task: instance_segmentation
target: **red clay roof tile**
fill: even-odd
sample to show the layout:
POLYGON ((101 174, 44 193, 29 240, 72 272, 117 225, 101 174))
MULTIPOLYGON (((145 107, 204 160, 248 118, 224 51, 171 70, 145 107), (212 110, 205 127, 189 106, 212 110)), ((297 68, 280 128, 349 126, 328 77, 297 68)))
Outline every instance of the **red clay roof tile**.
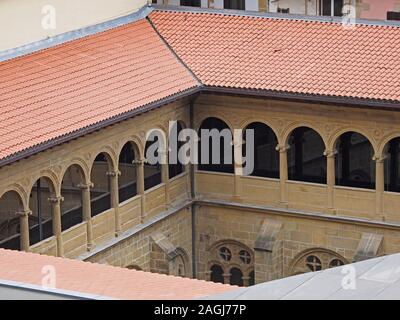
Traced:
POLYGON ((142 20, 28 55, 0 63, 0 160, 36 145, 68 134, 75 131, 179 93, 197 86, 198 82, 186 68, 178 60, 157 34, 147 20, 142 20))
POLYGON ((45 275, 43 267, 53 266, 55 273, 55 287, 59 289, 109 297, 119 299, 149 299, 153 300, 166 299, 192 299, 234 290, 238 287, 199 280, 184 278, 128 269, 93 263, 17 251, 0 249, 0 279, 41 286, 45 275))
POLYGON ((256 89, 357 98, 378 99, 400 101, 400 28, 387 26, 356 25, 352 28, 345 28, 342 24, 311 21, 274 19, 270 18, 207 13, 179 12, 156 10, 149 15, 150 19, 158 31, 182 60, 199 78, 207 86, 212 86, 256 89))

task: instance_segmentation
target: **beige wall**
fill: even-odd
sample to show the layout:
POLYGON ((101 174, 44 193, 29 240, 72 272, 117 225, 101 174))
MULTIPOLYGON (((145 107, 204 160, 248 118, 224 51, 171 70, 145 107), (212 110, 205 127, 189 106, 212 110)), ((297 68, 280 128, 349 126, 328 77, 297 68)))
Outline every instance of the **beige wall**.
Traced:
POLYGON ((40 0, 0 0, 0 51, 16 47, 69 31, 75 30, 129 14, 146 4, 146 0, 40 0), (42 28, 42 21, 46 15, 41 12, 46 5, 50 5, 55 8, 56 18, 56 29, 46 29, 42 28))

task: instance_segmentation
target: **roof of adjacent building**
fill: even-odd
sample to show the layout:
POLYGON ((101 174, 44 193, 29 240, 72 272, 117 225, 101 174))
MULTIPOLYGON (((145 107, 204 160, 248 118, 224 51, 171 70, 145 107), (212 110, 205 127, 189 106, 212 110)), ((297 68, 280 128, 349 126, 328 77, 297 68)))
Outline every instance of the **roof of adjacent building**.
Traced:
MULTIPOLYGON (((178 299, 194 299, 228 291, 237 290, 237 287, 205 281, 134 270, 106 265, 75 260, 10 250, 0 249, 0 279, 5 280, 10 284, 16 283, 31 286, 37 290, 39 285, 50 294, 55 294, 74 297, 91 298, 101 298, 154 300, 165 299, 171 300, 178 299), (52 275, 56 276, 53 283, 52 275), (50 286, 54 283, 55 287, 50 286)), ((0 281, 2 287, 4 281, 0 281)), ((0 288, 0 296, 3 289, 0 288)))
POLYGON ((400 32, 399 26, 356 24, 351 29, 335 21, 279 18, 222 11, 196 10, 146 9, 132 22, 106 25, 110 29, 73 40, 63 36, 58 37, 56 43, 65 38, 65 42, 52 47, 42 48, 43 44, 31 45, 13 53, 12 58, 0 63, 0 165, 4 165, 135 115, 199 91, 224 89, 243 90, 252 94, 279 94, 285 98, 293 95, 321 101, 325 98, 351 99, 366 104, 398 106, 400 99, 400 32), (42 49, 27 54, 27 47, 42 49), (19 51, 23 56, 14 57, 19 51))
POLYGON ((282 279, 260 284, 254 286, 211 296, 206 299, 237 300, 389 300, 393 299, 398 300, 400 296, 400 254, 394 254, 321 271, 307 273, 282 279))

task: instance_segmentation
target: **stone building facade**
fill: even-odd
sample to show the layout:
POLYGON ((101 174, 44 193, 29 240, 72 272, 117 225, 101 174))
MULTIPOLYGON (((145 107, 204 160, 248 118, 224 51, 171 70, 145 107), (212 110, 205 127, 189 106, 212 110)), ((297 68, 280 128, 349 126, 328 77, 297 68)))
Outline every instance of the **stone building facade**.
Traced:
MULTIPOLYGON (((353 99, 330 101, 313 97, 307 98, 259 95, 249 92, 223 92, 216 89, 199 86, 196 91, 165 101, 162 105, 82 135, 0 167, 0 245, 4 247, 142 270, 235 284, 245 286, 310 271, 316 271, 382 255, 400 252, 399 128, 400 117, 396 104, 380 106, 371 102, 369 107, 353 99), (146 134, 154 128, 168 136, 170 121, 179 121, 182 128, 191 128, 197 131, 205 127, 226 128, 230 130, 251 128, 255 130, 256 171, 250 176, 243 175, 242 165, 234 164, 227 166, 212 165, 205 167, 193 164, 173 166, 167 164, 153 165, 146 160, 146 134)), ((244 136, 233 135, 232 150, 235 158, 242 157, 244 136)), ((167 139, 159 155, 164 159, 169 157, 167 139)))

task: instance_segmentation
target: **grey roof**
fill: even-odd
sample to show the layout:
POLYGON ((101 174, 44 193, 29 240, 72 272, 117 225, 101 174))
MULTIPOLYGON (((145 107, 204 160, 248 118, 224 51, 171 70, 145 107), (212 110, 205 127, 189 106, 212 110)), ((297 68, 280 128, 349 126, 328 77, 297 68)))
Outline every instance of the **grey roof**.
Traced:
POLYGON ((317 272, 312 272, 264 283, 230 292, 209 297, 206 299, 226 300, 224 299, 243 300, 313 300, 375 300, 386 299, 395 300, 400 299, 400 254, 395 254, 346 265, 317 272))

